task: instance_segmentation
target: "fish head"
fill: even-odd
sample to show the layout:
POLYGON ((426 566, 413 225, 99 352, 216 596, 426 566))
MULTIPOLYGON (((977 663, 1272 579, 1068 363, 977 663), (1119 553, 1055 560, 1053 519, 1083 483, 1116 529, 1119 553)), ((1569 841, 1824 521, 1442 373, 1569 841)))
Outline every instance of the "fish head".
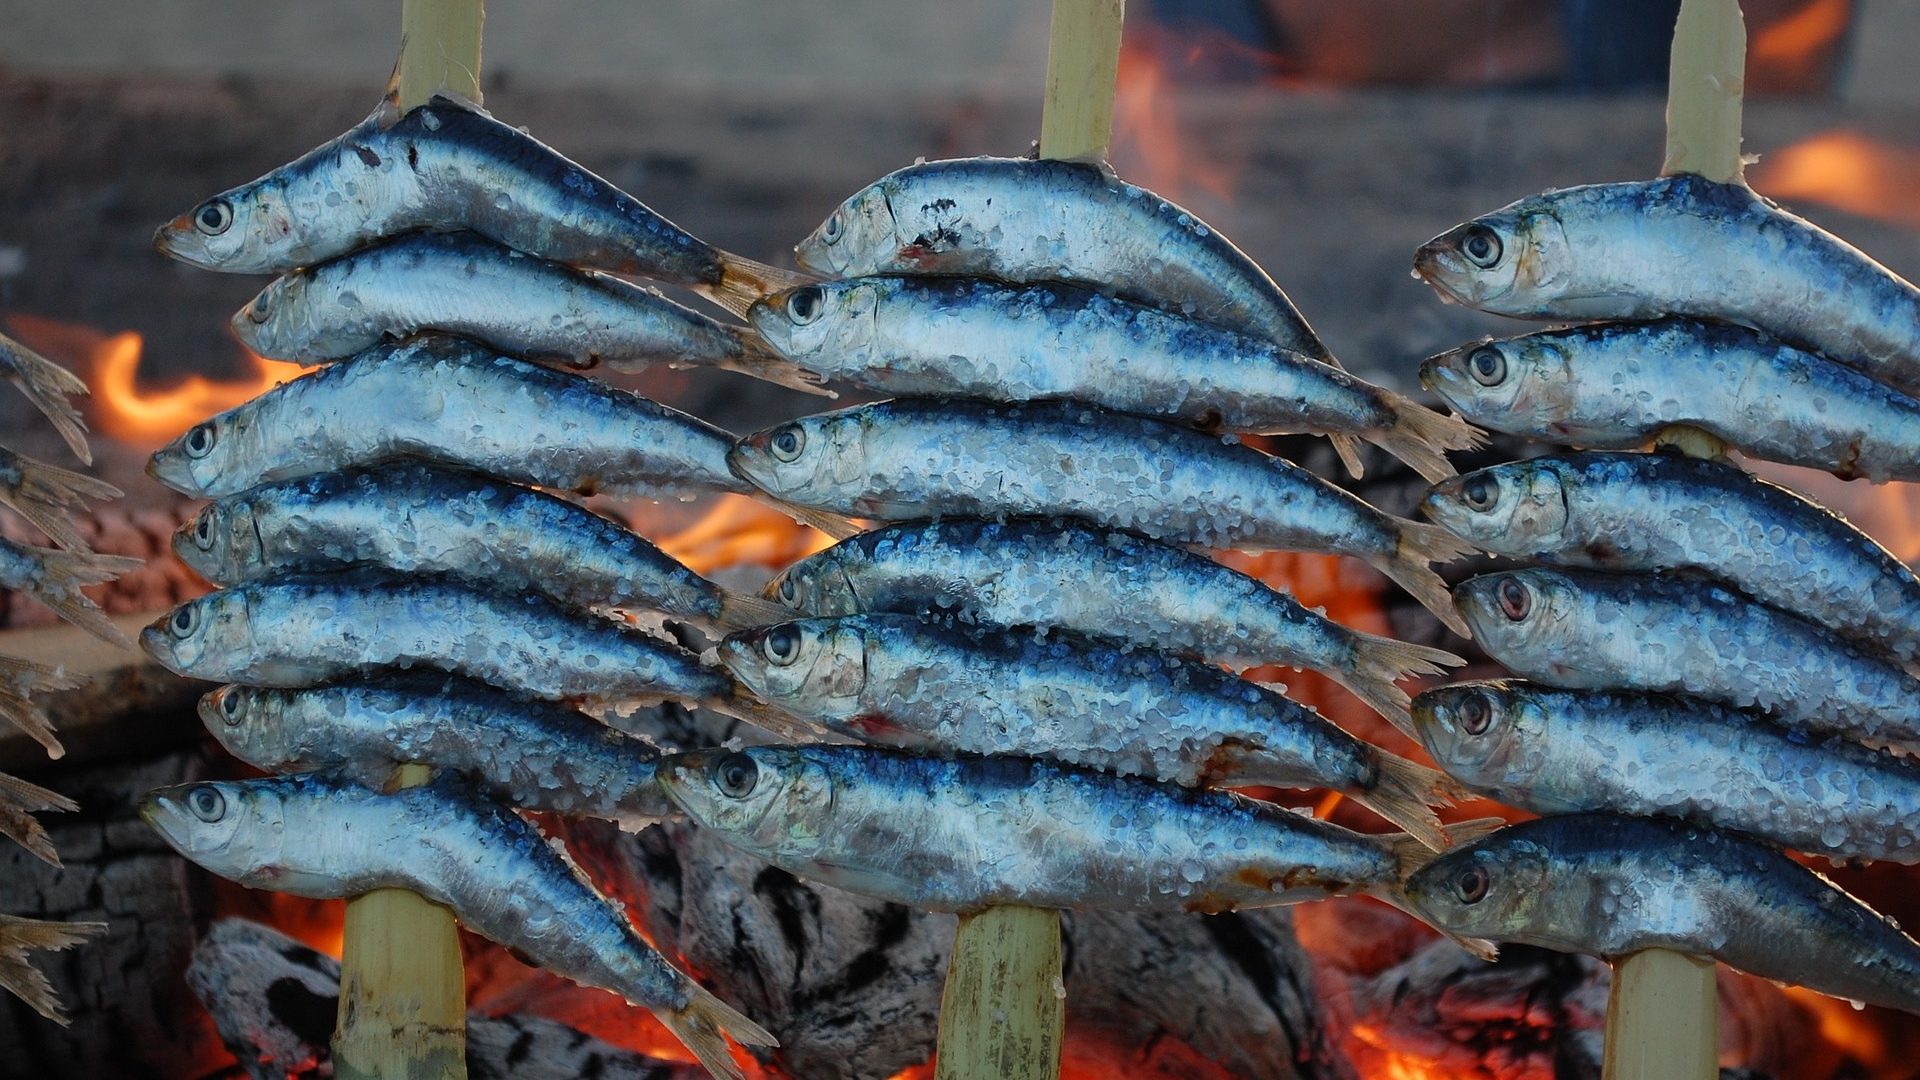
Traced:
POLYGON ((807 716, 840 715, 857 703, 866 681, 866 642, 858 626, 838 619, 803 619, 736 633, 723 641, 717 652, 723 664, 758 697, 773 704, 794 709, 807 716))
POLYGON ((258 782, 204 782, 163 787, 150 792, 139 803, 138 814, 180 854, 218 875, 249 886, 286 891, 281 864, 283 838, 289 825, 284 800, 271 785, 258 782))
POLYGON ((768 584, 764 596, 788 607, 817 616, 850 615, 862 610, 858 594, 846 565, 830 549, 802 560, 783 571, 768 584))
POLYGON ((306 301, 312 276, 306 270, 296 270, 277 279, 264 288, 232 317, 230 324, 233 334, 243 345, 264 357, 286 360, 298 359, 311 352, 310 343, 315 336, 311 323, 312 306, 306 301))
POLYGON ((1549 302, 1566 290, 1567 269, 1572 263, 1567 235, 1549 199, 1538 197, 1522 200, 1444 232, 1416 249, 1413 273, 1436 290, 1446 300, 1488 312, 1519 317, 1542 317, 1549 302))
POLYGON ((1467 420, 1498 430, 1549 432, 1573 411, 1572 370, 1565 348, 1545 336, 1531 335, 1507 340, 1486 340, 1437 354, 1421 364, 1420 377, 1423 386, 1439 395, 1453 410, 1467 420))
POLYGON ((889 179, 883 179, 850 196, 793 249, 800 268, 818 274, 841 277, 872 273, 883 269, 877 254, 897 249, 896 227, 888 195, 889 179))
POLYGON ((797 503, 830 509, 863 493, 868 486, 864 452, 864 424, 857 410, 842 410, 802 418, 739 439, 727 456, 732 472, 770 494, 797 503))
POLYGON ((820 373, 864 365, 870 355, 875 338, 875 321, 879 305, 879 286, 867 280, 825 282, 778 292, 752 305, 746 318, 769 344, 784 357, 820 373))
POLYGON ((1538 728, 1539 705, 1506 680, 1488 680, 1434 687, 1416 696, 1411 706, 1412 721, 1419 737, 1437 764, 1459 781, 1482 791, 1526 779, 1525 737, 1538 728))
POLYGON ((1451 849, 1410 875, 1404 885, 1404 896, 1416 915, 1450 937, 1496 941, 1537 940, 1554 906, 1554 883, 1549 879, 1550 853, 1510 826, 1475 842, 1451 849))
POLYGON ((284 771, 301 760, 296 738, 307 726, 288 716, 288 695, 286 691, 232 684, 215 689, 203 696, 198 703, 198 712, 204 726, 225 749, 241 760, 267 771, 284 771))
POLYGON ((237 273, 274 273, 300 264, 301 248, 295 237, 294 221, 282 186, 268 177, 214 196, 162 226, 154 236, 155 249, 172 258, 207 269, 237 273))
POLYGON ((1559 472, 1533 461, 1503 464, 1451 477, 1433 486, 1422 502, 1422 511, 1429 519, 1484 550, 1517 557, 1556 549, 1570 514, 1559 472))
POLYGON ((1517 658, 1553 658, 1556 662, 1573 659, 1569 651, 1578 638, 1579 590, 1565 575, 1538 567, 1480 575, 1462 583, 1453 589, 1455 605, 1472 630, 1474 639, 1491 655, 1514 668, 1517 658))
POLYGON ((234 582, 257 577, 264 562, 264 552, 253 506, 245 498, 232 498, 209 503, 175 532, 172 542, 173 550, 183 563, 210 582, 234 582))
POLYGON ((202 421, 154 452, 148 463, 147 472, 154 479, 183 494, 202 497, 221 494, 229 487, 227 472, 245 458, 242 445, 249 426, 245 405, 202 421))
POLYGON ((183 603, 141 631, 140 644, 146 653, 174 673, 189 677, 223 679, 250 650, 250 617, 244 590, 229 589, 213 592, 183 603))
POLYGON ((804 748, 763 746, 734 750, 712 750, 662 757, 657 773, 661 787, 699 826, 722 833, 730 843, 769 857, 812 858, 830 827, 834 788, 831 773, 804 748))

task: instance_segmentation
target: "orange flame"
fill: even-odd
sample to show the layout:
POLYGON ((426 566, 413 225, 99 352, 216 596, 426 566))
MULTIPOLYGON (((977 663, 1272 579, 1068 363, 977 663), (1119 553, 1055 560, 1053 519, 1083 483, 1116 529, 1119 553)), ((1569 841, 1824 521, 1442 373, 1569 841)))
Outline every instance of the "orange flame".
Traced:
POLYGON ((1884 144, 1852 130, 1829 131, 1764 156, 1750 175, 1754 187, 1777 199, 1818 203, 1892 224, 1920 228, 1920 200, 1913 197, 1916 184, 1920 184, 1920 148, 1884 144))
POLYGON ((1182 137, 1170 75, 1155 35, 1130 34, 1122 40, 1114 102, 1112 157, 1117 169, 1127 180, 1178 201, 1199 192, 1225 202, 1233 196, 1238 170, 1225 165, 1216 155, 1191 153, 1182 137))
POLYGON ((1801 87, 1814 84, 1844 35, 1851 16, 1852 0, 1812 0, 1787 16, 1757 29, 1748 52, 1748 80, 1753 85, 1801 87))
POLYGON ((778 570, 834 544, 830 536, 794 521, 786 514, 742 495, 722 494, 710 511, 691 525, 660 542, 659 548, 699 573, 708 574, 718 569, 752 565, 778 570))

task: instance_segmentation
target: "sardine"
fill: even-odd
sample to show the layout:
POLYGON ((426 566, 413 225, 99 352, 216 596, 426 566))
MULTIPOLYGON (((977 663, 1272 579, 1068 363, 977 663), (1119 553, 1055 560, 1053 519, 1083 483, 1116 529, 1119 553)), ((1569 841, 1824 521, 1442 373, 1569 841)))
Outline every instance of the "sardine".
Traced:
POLYGON ((1521 676, 1567 689, 1613 689, 1683 693, 1735 706, 1762 709, 1788 724, 1895 746, 1920 747, 1920 681, 1883 655, 1846 641, 1801 618, 1749 601, 1707 582, 1536 569, 1485 574, 1457 585, 1454 595, 1477 640, 1490 655, 1521 676))
POLYGON ((604 366, 617 371, 637 371, 656 363, 730 370, 817 393, 819 380, 776 354, 749 328, 724 325, 670 301, 654 291, 611 276, 533 257, 466 233, 411 235, 285 275, 267 286, 231 318, 231 328, 243 344, 265 356, 311 363, 346 359, 384 342, 431 331, 459 335, 522 358, 584 369, 604 366))
POLYGON ((824 731, 872 744, 922 751, 1015 755, 1197 787, 1323 788, 1343 792, 1436 849, 1446 843, 1431 806, 1449 804, 1452 788, 1443 775, 1355 739, 1310 708, 1207 663, 1130 645, 1119 648, 1068 635, 971 629, 905 615, 859 615, 794 621, 735 635, 719 645, 718 657, 756 696, 824 731))
POLYGON ((663 786, 696 823, 756 857, 811 880, 920 909, 969 913, 1002 903, 1075 910, 1220 912, 1360 894, 1393 897, 1407 869, 1423 864, 1433 853, 1406 834, 1367 835, 1229 792, 1195 790, 1013 758, 935 759, 864 747, 797 746, 705 751, 664 757, 660 767, 663 786))
POLYGON ((1021 286, 983 280, 872 276, 808 286, 771 296, 750 310, 748 318, 772 347, 807 370, 866 389, 908 396, 954 396, 1006 401, 1067 399, 1189 423, 1207 430, 1268 434, 1306 432, 1328 436, 1353 475, 1361 475, 1358 440, 1373 442, 1432 480, 1454 473, 1442 452, 1477 445, 1474 429, 1300 352, 1084 288, 1055 283, 1021 286))
POLYGON ((67 950, 107 931, 107 924, 99 922, 53 922, 0 914, 0 985, 19 998, 41 1016, 64 1027, 70 1023, 55 993, 43 974, 29 964, 28 957, 31 952, 67 950))
POLYGON ((658 749, 643 739, 623 733, 581 713, 442 676, 417 675, 304 689, 273 689, 228 685, 203 696, 198 709, 204 726, 233 756, 271 773, 326 771, 373 789, 384 787, 397 763, 416 762, 459 772, 494 796, 523 809, 611 819, 634 831, 679 813, 655 780, 658 749))
POLYGON ((21 544, 0 537, 0 590, 12 590, 30 596, 66 620, 109 643, 128 648, 133 645, 91 598, 81 593, 82 588, 103 584, 144 564, 137 558, 80 551, 66 551, 21 544))
POLYGON ((1907 660, 1920 660, 1920 579, 1891 553, 1841 517, 1787 489, 1753 477, 1735 466, 1669 454, 1589 453, 1537 458, 1483 469, 1437 485, 1423 503, 1427 516, 1490 553, 1529 561, 1613 571, 1691 570, 1709 574, 1764 604, 1805 617, 1841 635, 1869 642, 1907 660))
POLYGON ((87 425, 77 408, 68 400, 69 396, 90 394, 87 385, 79 377, 7 336, 0 334, 0 381, 11 383, 52 423, 70 450, 85 464, 92 464, 92 457, 87 437, 87 425))
POLYGON ((179 675, 210 681, 299 688, 386 671, 422 668, 465 676, 516 694, 617 710, 669 700, 712 708, 746 719, 778 723, 777 714, 744 696, 723 669, 703 663, 697 655, 616 620, 565 610, 538 596, 499 594, 437 579, 401 579, 375 572, 259 581, 208 594, 178 606, 141 632, 141 645, 150 656, 179 675))
POLYGON ((73 675, 60 668, 0 654, 0 720, 13 724, 39 743, 54 760, 64 756, 64 750, 47 715, 32 699, 34 695, 78 688, 86 684, 86 677, 73 675))
POLYGON ((794 249, 802 268, 838 277, 890 274, 954 275, 1022 282, 1064 281, 1109 291, 1271 342, 1330 364, 1340 366, 1275 281, 1234 244, 1195 215, 1146 189, 1120 181, 1109 169, 1068 161, 980 157, 922 162, 891 173, 851 196, 794 249))
POLYGON ((55 792, 4 773, 0 773, 0 834, 9 838, 36 857, 57 868, 63 864, 44 828, 32 815, 38 812, 69 812, 79 809, 74 801, 55 792))
POLYGON ((406 888, 451 908, 465 927, 576 983, 608 990, 655 1013, 715 1076, 742 1080, 722 1036, 757 1046, 776 1046, 775 1038, 699 986, 641 939, 614 904, 598 893, 569 858, 523 818, 450 781, 383 794, 337 779, 297 776, 170 786, 148 793, 138 806, 142 818, 188 860, 242 885, 319 899, 352 897, 383 887, 406 888))
POLYGON ((1751 457, 1830 471, 1844 478, 1920 480, 1920 401, 1851 370, 1739 326, 1663 319, 1654 323, 1586 325, 1463 346, 1425 361, 1421 381, 1470 422, 1497 431, 1595 449, 1634 450, 1674 424, 1702 429, 1751 457))
POLYGON ((112 485, 77 472, 50 465, 0 447, 0 504, 16 512, 46 535, 56 546, 73 551, 87 551, 88 547, 70 516, 73 511, 84 508, 84 499, 105 500, 119 498, 123 493, 112 485))
POLYGON ((1503 803, 1542 814, 1590 811, 1673 817, 1762 837, 1797 850, 1842 859, 1860 858, 1920 864, 1920 763, 1834 737, 1820 742, 1737 710, 1693 699, 1604 691, 1562 691, 1520 682, 1460 683, 1428 690, 1415 699, 1414 717, 1423 743, 1441 767, 1464 784, 1503 803))
POLYGON ((1714 959, 1751 974, 1838 997, 1920 1013, 1920 946, 1871 908, 1772 847, 1687 823, 1603 814, 1581 814, 1538 819, 1509 827, 1440 856, 1412 875, 1405 888, 1414 913, 1445 933, 1613 958, 1656 947, 1714 959))
POLYGON ((1124 533, 1096 529, 1070 522, 948 520, 883 527, 854 537, 789 567, 769 584, 766 595, 808 614, 826 616, 878 612, 924 615, 951 614, 966 622, 1065 630, 1161 648, 1227 665, 1237 671, 1274 664, 1326 673, 1387 718, 1404 717, 1409 698, 1395 683, 1409 676, 1433 675, 1463 662, 1451 653, 1348 629, 1258 580, 1191 551, 1124 533))
POLYGON ((1167 540, 1253 552, 1283 550, 1354 556, 1382 571, 1450 626, 1465 632, 1430 561, 1452 559, 1471 549, 1443 529, 1390 516, 1293 464, 1236 442, 1158 421, 1071 403, 997 404, 903 399, 826 412, 774 427, 739 441, 729 459, 736 472, 779 499, 825 512, 890 521, 926 517, 1070 517, 1167 540))
POLYGON ((280 273, 329 260, 396 234, 422 230, 471 230, 520 251, 560 262, 684 285, 738 315, 756 298, 792 284, 799 275, 757 263, 707 245, 608 182, 518 129, 500 122, 468 100, 445 92, 403 113, 390 95, 367 119, 329 142, 253 181, 208 200, 159 229, 154 246, 173 258, 208 269, 241 273, 280 273))
POLYGON ((1912 393, 1920 391, 1920 290, 1842 239, 1782 209, 1741 183, 1722 183, 1686 174, 1646 181, 1580 186, 1532 196, 1445 232, 1417 250, 1414 273, 1452 301, 1497 314, 1550 320, 1645 319, 1674 315, 1727 320, 1758 328, 1912 393))
POLYGON ((507 481, 584 494, 603 491, 657 497, 719 491, 744 493, 754 489, 727 469, 730 435, 704 421, 605 383, 503 357, 471 343, 445 338, 425 338, 376 348, 359 357, 289 381, 246 403, 201 422, 154 454, 147 471, 170 488, 195 497, 223 497, 265 483, 411 457, 474 470, 507 481))
POLYGON ((717 634, 778 621, 789 613, 779 604, 729 591, 696 574, 624 526, 564 499, 464 471, 400 463, 365 471, 346 471, 269 484, 210 503, 174 535, 173 550, 185 564, 215 584, 231 585, 289 573, 365 567, 457 577, 504 592, 535 591, 571 608, 657 612, 717 634))

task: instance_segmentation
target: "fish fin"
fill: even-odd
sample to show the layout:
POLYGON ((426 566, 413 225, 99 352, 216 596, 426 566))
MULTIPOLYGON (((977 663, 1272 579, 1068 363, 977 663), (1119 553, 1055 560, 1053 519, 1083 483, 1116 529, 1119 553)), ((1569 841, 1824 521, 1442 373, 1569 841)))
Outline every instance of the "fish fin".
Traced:
POLYGON ((38 528, 58 546, 73 551, 88 551, 87 546, 68 514, 70 510, 84 505, 83 499, 107 500, 120 497, 123 493, 112 485, 87 475, 16 455, 14 459, 20 471, 21 480, 16 491, 6 500, 8 505, 38 528))
POLYGON ((744 1080, 744 1074, 735 1063, 726 1040, 727 1035, 746 1046, 776 1047, 780 1044, 775 1037, 703 988, 689 983, 691 992, 688 1004, 677 1010, 661 1010, 656 1013, 713 1076, 722 1080, 744 1080))
POLYGON ((51 759, 58 759, 64 756, 64 748, 56 734, 52 723, 43 710, 39 707, 24 693, 17 693, 7 687, 0 687, 0 719, 10 723, 24 732, 43 747, 51 759))
POLYGON ((724 633, 766 626, 794 619, 798 613, 785 605, 772 600, 724 590, 721 595, 720 612, 717 622, 718 628, 724 633))
POLYGON ((1508 822, 1502 818, 1492 816, 1451 823, 1445 826, 1445 832, 1451 846, 1456 847, 1468 845, 1479 841, 1507 826, 1508 822))
POLYGON ((27 955, 31 951, 64 950, 104 933, 107 928, 106 923, 92 922, 63 923, 0 915, 0 984, 48 1020, 66 1027, 69 1021, 45 976, 28 962, 27 955))
POLYGON ((1466 663, 1463 659, 1446 651, 1355 631, 1350 670, 1332 673, 1348 690, 1405 733, 1414 735, 1409 716, 1410 696, 1397 683, 1401 679, 1411 676, 1440 675, 1449 667, 1457 667, 1466 663))
POLYGON ((12 839, 32 854, 53 866, 62 866, 60 859, 44 829, 32 814, 39 811, 72 811, 78 808, 73 801, 56 793, 7 774, 0 774, 0 833, 12 839))
MULTIPOLYGON (((1409 903, 1404 891, 1404 881, 1442 853, 1426 846, 1409 833, 1383 835, 1397 864, 1396 881, 1374 885, 1366 893, 1424 922, 1426 918, 1409 903)), ((1472 842, 1504 826, 1507 822, 1498 818, 1484 818, 1446 825, 1443 830, 1455 846, 1472 842)), ((1497 944, 1484 939, 1461 936, 1434 926, 1440 933, 1480 959, 1490 962, 1498 958, 1497 944)))
POLYGON ((73 395, 87 396, 89 389, 80 377, 10 338, 0 334, 0 366, 10 365, 18 374, 14 380, 24 395, 54 426, 73 453, 85 464, 92 464, 92 456, 87 439, 87 425, 77 409, 66 397, 73 395))
POLYGON ((1370 436, 1371 441, 1412 468, 1432 484, 1456 474, 1456 470, 1444 455, 1444 450, 1473 450, 1484 443, 1485 435, 1460 417, 1432 410, 1409 399, 1394 396, 1390 402, 1395 418, 1390 429, 1370 436))
POLYGON ((22 546, 39 564, 42 580, 38 589, 29 589, 29 594, 68 621, 108 642, 132 650, 132 643, 94 602, 79 591, 83 587, 101 584, 143 565, 143 560, 131 557, 22 546))
POLYGON ((1432 807, 1452 804, 1458 792, 1456 784, 1441 771, 1389 754, 1381 753, 1376 761, 1377 773, 1374 785, 1366 791, 1346 792, 1357 802, 1399 827, 1425 847, 1437 851, 1446 849, 1448 835, 1432 807))
POLYGON ((774 706, 750 696, 743 690, 737 688, 729 697, 703 703, 724 714, 742 720, 789 742, 819 741, 822 730, 774 706))
POLYGON ((823 377, 780 354, 751 327, 729 327, 741 347, 741 355, 721 366, 731 370, 806 393, 831 399, 839 397, 837 392, 825 388, 823 377))
POLYGON ((721 278, 718 283, 693 286, 694 290, 729 312, 743 318, 754 303, 772 294, 812 283, 822 279, 806 273, 782 269, 720 250, 717 254, 721 264, 721 278))
POLYGON ((89 680, 84 676, 70 675, 62 669, 11 657, 0 656, 0 719, 13 723, 45 748, 52 759, 64 757, 64 749, 55 734, 52 722, 31 699, 33 694, 78 688, 89 680))
POLYGON ((1331 443, 1336 453, 1350 477, 1357 479, 1364 478, 1364 466, 1359 453, 1359 439, 1353 435, 1337 433, 1331 433, 1326 436, 1331 443))
POLYGON ((800 505, 775 498, 770 500, 780 509, 801 523, 816 529, 837 541, 849 538, 863 531, 859 525, 840 515, 800 505))
POLYGON ((1426 608, 1450 630, 1462 637, 1471 638, 1470 630, 1463 618, 1454 607, 1450 591, 1444 580, 1425 563, 1403 555, 1374 564, 1385 574, 1426 608))

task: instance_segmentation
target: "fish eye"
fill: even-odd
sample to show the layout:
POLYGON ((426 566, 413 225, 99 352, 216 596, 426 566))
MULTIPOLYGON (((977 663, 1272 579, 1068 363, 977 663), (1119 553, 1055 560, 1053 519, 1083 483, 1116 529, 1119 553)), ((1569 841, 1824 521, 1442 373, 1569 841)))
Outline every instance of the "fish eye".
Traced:
POLYGON ((202 821, 209 823, 218 822, 224 815, 226 805, 224 797, 218 789, 211 785, 198 785, 189 791, 186 798, 187 805, 191 812, 202 821))
POLYGON ((234 217, 231 205, 224 199, 216 199, 203 204, 195 213, 193 218, 196 228, 206 236, 217 236, 228 230, 232 224, 234 217))
POLYGON ((797 594, 797 588, 791 576, 783 576, 779 582, 778 595, 781 601, 790 606, 796 604, 797 594))
POLYGON ((1471 905, 1477 903, 1485 897, 1491 884, 1490 874, 1484 867, 1476 865, 1463 871, 1454 879, 1453 886, 1455 893, 1463 903, 1471 905))
POLYGON ((829 244, 835 243, 841 238, 844 228, 844 216, 841 210, 837 209, 828 216, 824 223, 821 232, 822 239, 829 244))
POLYGON ((1503 245, 1497 233, 1483 225, 1475 225, 1468 228, 1462 236, 1459 247, 1466 258, 1476 266, 1485 269, 1490 269, 1500 263, 1503 253, 1503 245))
POLYGON ((212 507, 208 507, 197 516, 192 535, 196 547, 203 551, 210 551, 214 545, 214 530, 213 519, 214 513, 212 507))
POLYGON ((1490 347, 1483 347, 1475 350, 1469 357, 1468 364, 1470 373, 1476 382, 1489 387, 1495 386, 1504 381, 1506 374, 1506 363, 1503 354, 1497 349, 1490 347))
POLYGON ((790 463, 799 458, 805 446, 805 431, 797 424, 790 424, 778 430, 772 437, 769 444, 771 452, 778 461, 790 463))
POLYGON ((1497 587, 1497 598, 1501 609, 1508 619, 1515 622, 1524 620, 1528 615, 1531 605, 1531 594, 1529 589, 1515 578, 1509 577, 1502 580, 1497 587))
POLYGON ((212 451, 217 440, 217 432, 211 424, 203 423, 192 428, 185 437, 184 448, 188 456, 196 459, 203 458, 212 451))
POLYGON ((175 638, 185 639, 193 635, 199 623, 199 614, 198 605, 189 603, 175 610, 168 622, 169 630, 175 638))
POLYGON ((824 293, 819 287, 809 286, 792 292, 788 300, 787 309, 791 321, 797 325, 808 325, 816 321, 824 311, 824 293))
POLYGON ((1476 692, 1468 695, 1461 700, 1458 706, 1463 727, 1470 735, 1483 735, 1491 726, 1492 718, 1492 708, 1484 696, 1476 692))
POLYGON ((1496 482, 1485 476, 1475 476, 1467 481, 1463 488, 1463 497, 1468 506, 1479 511, 1490 510, 1497 502, 1498 486, 1496 482))
POLYGON ((783 624, 770 629, 762 640, 762 650, 767 659, 780 666, 790 665, 797 659, 800 640, 799 632, 790 624, 783 624))
POLYGON ((712 771, 713 782, 723 794, 736 799, 748 797, 757 786, 758 768, 753 758, 746 753, 736 752, 727 755, 716 762, 712 771))

